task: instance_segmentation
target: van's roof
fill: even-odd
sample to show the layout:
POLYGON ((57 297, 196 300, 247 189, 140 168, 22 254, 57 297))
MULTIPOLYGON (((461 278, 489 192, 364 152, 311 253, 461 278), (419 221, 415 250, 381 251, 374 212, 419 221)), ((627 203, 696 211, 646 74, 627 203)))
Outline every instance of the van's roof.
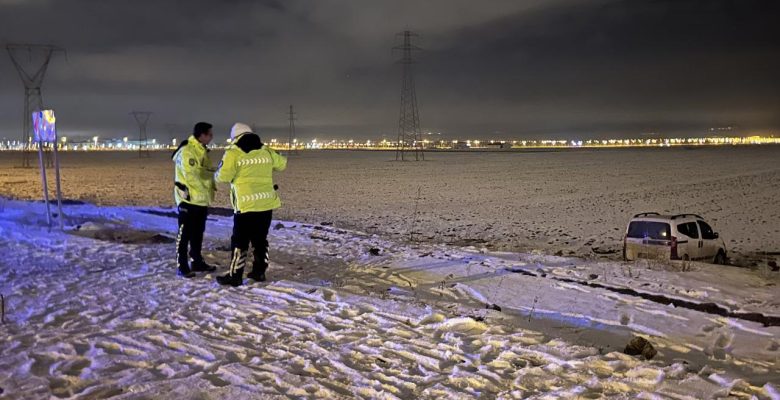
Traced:
POLYGON ((687 213, 681 214, 670 214, 648 213, 641 213, 635 215, 631 220, 657 221, 684 220, 695 219, 699 219, 704 220, 701 216, 694 214, 687 213))

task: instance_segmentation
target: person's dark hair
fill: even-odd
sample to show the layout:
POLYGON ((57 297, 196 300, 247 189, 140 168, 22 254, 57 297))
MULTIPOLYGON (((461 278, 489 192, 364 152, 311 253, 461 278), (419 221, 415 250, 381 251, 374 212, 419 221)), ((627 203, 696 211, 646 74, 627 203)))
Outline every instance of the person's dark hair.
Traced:
POLYGON ((193 135, 197 138, 198 138, 203 134, 207 133, 209 130, 213 128, 213 125, 209 123, 205 122, 198 122, 194 127, 193 131, 193 135))

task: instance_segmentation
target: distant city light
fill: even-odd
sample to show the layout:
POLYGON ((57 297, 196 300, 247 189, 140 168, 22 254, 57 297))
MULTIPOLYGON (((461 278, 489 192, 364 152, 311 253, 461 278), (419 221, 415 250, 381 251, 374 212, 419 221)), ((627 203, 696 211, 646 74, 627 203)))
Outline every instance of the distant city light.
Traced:
MULTIPOLYGON (((505 150, 529 148, 592 148, 617 147, 634 148, 638 147, 657 148, 728 145, 763 145, 780 144, 780 138, 771 135, 735 136, 727 137, 723 136, 701 137, 598 139, 570 139, 566 140, 552 139, 521 140, 485 139, 435 139, 427 137, 420 141, 409 141, 406 145, 429 150, 455 150, 486 149, 505 150)), ((398 146, 398 142, 384 138, 380 141, 367 140, 363 141, 331 139, 323 140, 314 138, 309 141, 300 141, 296 138, 291 143, 277 139, 271 139, 270 147, 277 149, 288 149, 292 148, 309 149, 395 150, 398 146)), ((62 150, 137 150, 141 144, 123 136, 122 140, 110 138, 105 140, 96 135, 87 140, 75 140, 64 136, 60 138, 62 150)), ((0 151, 15 151, 33 148, 31 142, 24 143, 18 140, 14 141, 7 140, 0 143, 0 151)), ((168 143, 160 143, 153 138, 148 146, 149 150, 165 150, 176 147, 178 142, 175 138, 168 143)), ((224 148, 232 142, 228 138, 224 144, 211 145, 212 148, 224 148)), ((725 131, 729 128, 721 128, 725 131)))

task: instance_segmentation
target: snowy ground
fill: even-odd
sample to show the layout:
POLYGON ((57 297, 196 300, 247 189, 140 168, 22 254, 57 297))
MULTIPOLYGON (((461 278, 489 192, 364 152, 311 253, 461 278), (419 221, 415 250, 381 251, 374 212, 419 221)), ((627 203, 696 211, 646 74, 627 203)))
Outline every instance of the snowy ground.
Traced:
MULTIPOLYGON (((170 210, 80 205, 67 205, 69 233, 48 232, 38 214, 42 204, 0 200, 0 292, 6 296, 6 322, 0 326, 0 398, 111 397, 122 399, 171 398, 604 398, 780 398, 780 333, 776 276, 758 276, 761 272, 696 264, 691 272, 673 273, 658 265, 592 261, 437 244, 399 242, 392 238, 333 227, 286 222, 271 232, 271 283, 233 288, 218 287, 211 276, 189 280, 175 278, 172 236, 176 226, 170 210), (633 334, 641 334, 657 346, 659 355, 650 362, 619 352, 633 334), (661 297, 651 300, 617 290, 626 287, 661 297), (710 301, 734 316, 719 316, 715 307, 695 308, 710 301), (686 301, 685 305, 669 306, 672 298, 686 301)), ((230 218, 211 216, 206 237, 207 258, 225 267, 230 218)))
MULTIPOLYGON (((284 219, 316 223, 328 221, 338 226, 407 239, 413 231, 418 241, 483 246, 492 250, 520 252, 534 251, 585 258, 617 259, 628 219, 635 213, 645 211, 698 213, 708 219, 725 239, 736 264, 763 267, 780 256, 780 146, 738 147, 591 150, 542 152, 430 153, 424 163, 391 163, 394 153, 322 151, 304 152, 290 160, 287 171, 278 175, 284 206, 280 215, 284 219)), ((171 206, 172 167, 168 153, 152 153, 151 159, 139 159, 136 153, 65 153, 62 165, 65 196, 99 204, 171 206)), ((0 195, 40 199, 37 170, 12 168, 19 163, 17 153, 0 153, 0 195)), ((218 205, 227 206, 227 189, 218 192, 218 205)), ((213 152, 215 164, 222 154, 213 152)))

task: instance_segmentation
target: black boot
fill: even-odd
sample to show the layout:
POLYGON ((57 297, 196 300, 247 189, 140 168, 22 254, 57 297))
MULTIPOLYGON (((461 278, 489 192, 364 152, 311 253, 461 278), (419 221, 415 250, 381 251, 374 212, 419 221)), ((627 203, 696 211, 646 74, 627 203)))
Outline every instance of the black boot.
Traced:
POLYGON ((252 279, 258 282, 264 282, 266 281, 266 277, 265 273, 267 269, 260 266, 253 266, 253 268, 251 272, 247 274, 247 278, 252 279))
POLYGON ((190 270, 190 268, 185 264, 181 265, 180 264, 177 271, 177 275, 186 278, 192 278, 196 276, 196 274, 190 270))
POLYGON ((254 249, 254 259, 252 271, 248 274, 248 278, 250 278, 258 282, 262 282, 266 281, 266 273, 269 263, 267 248, 267 242, 264 242, 254 249))
POLYGON ((216 267, 212 266, 208 264, 201 258, 202 259, 194 259, 191 264, 192 265, 191 270, 194 272, 212 272, 216 271, 216 267))
POLYGON ((237 287, 242 285, 243 281, 243 268, 238 268, 233 274, 229 273, 221 276, 217 276, 216 280, 219 284, 224 285, 229 285, 233 287, 237 287))
POLYGON ((247 252, 238 248, 234 248, 229 271, 227 274, 217 277, 217 282, 222 285, 230 285, 234 287, 241 286, 243 279, 244 264, 245 266, 247 252))

